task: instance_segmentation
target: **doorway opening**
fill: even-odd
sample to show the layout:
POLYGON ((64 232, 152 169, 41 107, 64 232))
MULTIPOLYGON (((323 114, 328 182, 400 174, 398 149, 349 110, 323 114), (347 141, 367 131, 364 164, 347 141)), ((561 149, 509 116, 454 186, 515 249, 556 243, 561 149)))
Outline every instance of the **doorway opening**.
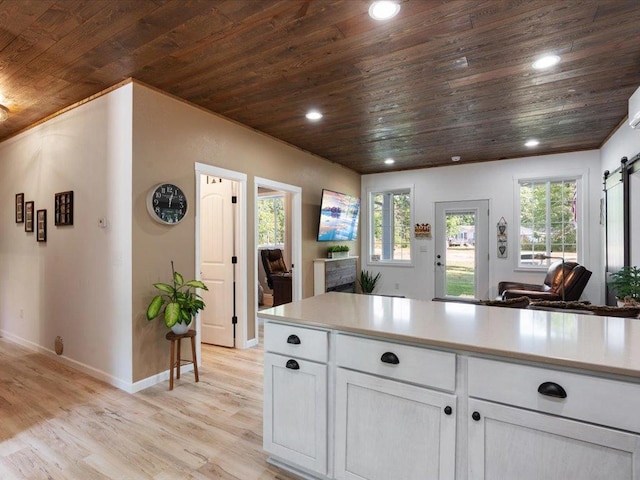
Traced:
POLYGON ((488 298, 489 286, 489 270, 488 231, 489 203, 487 199, 476 201, 444 202, 436 203, 435 294, 437 298, 482 299, 488 298))
MULTIPOLYGON (((256 267, 256 311, 282 303, 298 300, 302 297, 301 278, 301 188, 296 186, 263 178, 255 177, 255 241, 256 267), (290 274, 280 275, 269 280, 262 257, 267 254, 263 250, 272 250, 274 260, 278 250, 282 252, 282 264, 290 274)), ((258 328, 258 320, 256 315, 256 331, 258 328)))

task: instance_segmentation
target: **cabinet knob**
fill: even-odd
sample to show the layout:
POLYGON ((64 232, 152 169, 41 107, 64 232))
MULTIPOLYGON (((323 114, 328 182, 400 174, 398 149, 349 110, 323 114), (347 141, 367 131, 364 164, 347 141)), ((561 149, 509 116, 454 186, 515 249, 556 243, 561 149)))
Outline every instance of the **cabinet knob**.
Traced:
POLYGON ((381 357, 381 362, 395 365, 400 364, 398 356, 391 352, 385 352, 381 357))
POLYGON ((557 398, 566 398, 567 394, 563 387, 557 383, 551 382, 545 382, 540 384, 538 388, 538 392, 543 395, 552 397, 557 398))
POLYGON ((290 344, 297 345, 301 344, 300 338, 297 335, 293 334, 287 338, 287 343, 290 344))
POLYGON ((297 370, 300 368, 298 362, 295 360, 291 359, 286 362, 286 368, 288 369, 297 370))
POLYGON ((475 421, 479 421, 481 418, 481 416, 479 412, 475 411, 472 414, 472 419, 475 421))
POLYGON ((446 406, 444 409, 444 413, 447 415, 451 415, 453 411, 451 406, 446 406))

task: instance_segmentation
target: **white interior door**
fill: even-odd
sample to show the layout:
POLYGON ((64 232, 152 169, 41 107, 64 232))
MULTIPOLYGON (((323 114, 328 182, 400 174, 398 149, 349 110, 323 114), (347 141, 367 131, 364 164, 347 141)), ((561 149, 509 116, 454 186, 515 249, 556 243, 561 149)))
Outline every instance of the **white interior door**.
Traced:
POLYGON ((234 255, 234 233, 236 221, 232 198, 237 188, 236 182, 200 174, 200 263, 201 279, 207 286, 209 290, 202 293, 206 307, 201 314, 201 342, 230 347, 234 347, 234 326, 232 321, 234 314, 234 265, 231 260, 234 255))
POLYGON ((435 296, 439 298, 452 298, 487 299, 489 292, 489 230, 488 226, 489 208, 488 200, 476 201, 440 202, 436 203, 435 250, 435 296))

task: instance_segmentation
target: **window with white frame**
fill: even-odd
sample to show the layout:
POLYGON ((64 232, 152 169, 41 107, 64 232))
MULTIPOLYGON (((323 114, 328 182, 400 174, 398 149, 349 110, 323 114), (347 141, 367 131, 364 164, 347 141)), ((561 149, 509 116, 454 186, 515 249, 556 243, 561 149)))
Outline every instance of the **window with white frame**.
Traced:
POLYGON ((407 263, 411 262, 411 189, 407 188, 389 191, 371 192, 369 199, 369 223, 370 227, 369 244, 369 261, 376 262, 407 263))
POLYGON ((580 206, 579 201, 580 178, 569 178, 555 179, 518 180, 519 212, 518 266, 528 268, 547 268, 549 264, 560 259, 577 262, 580 257, 579 245, 580 219, 578 214, 580 206))
POLYGON ((258 197, 258 247, 282 247, 285 242, 285 224, 284 195, 266 195, 258 197))

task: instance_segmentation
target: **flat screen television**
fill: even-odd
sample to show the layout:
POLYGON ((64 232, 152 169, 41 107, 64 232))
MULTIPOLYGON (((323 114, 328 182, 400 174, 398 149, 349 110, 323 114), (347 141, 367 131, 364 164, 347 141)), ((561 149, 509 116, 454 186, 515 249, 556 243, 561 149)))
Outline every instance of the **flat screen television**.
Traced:
POLYGON ((318 235, 318 241, 352 241, 357 239, 360 204, 359 198, 325 189, 323 189, 321 202, 318 235))

